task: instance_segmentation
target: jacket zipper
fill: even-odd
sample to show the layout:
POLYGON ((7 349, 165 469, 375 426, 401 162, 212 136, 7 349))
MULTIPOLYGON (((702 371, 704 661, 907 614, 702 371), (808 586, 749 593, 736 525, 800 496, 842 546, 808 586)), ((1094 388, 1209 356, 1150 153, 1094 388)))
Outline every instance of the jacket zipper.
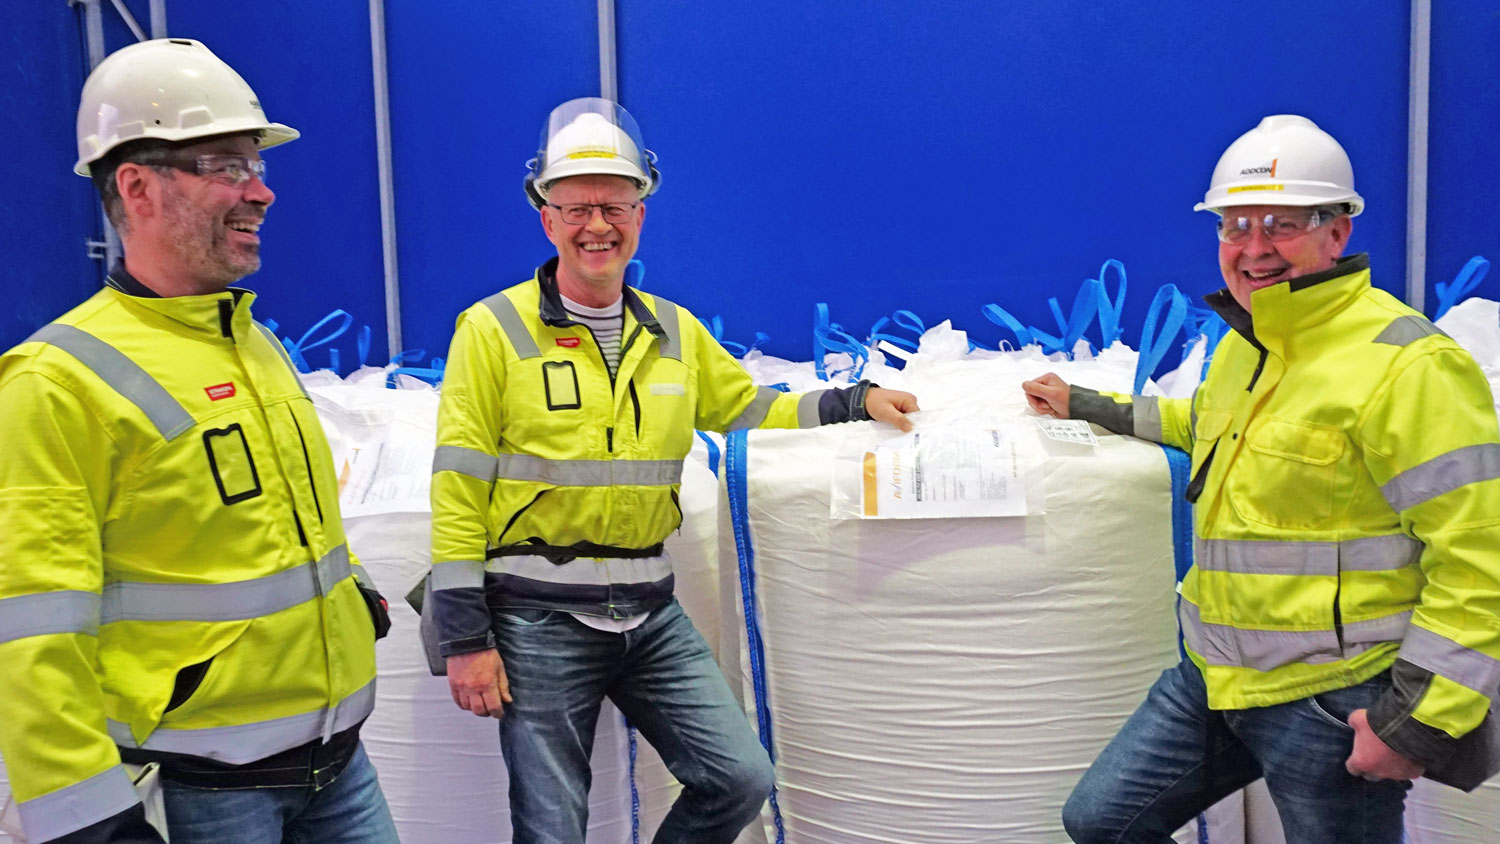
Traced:
POLYGON ((496 539, 496 547, 502 547, 503 537, 520 517, 523 514, 529 509, 545 494, 551 490, 541 490, 524 506, 515 512, 510 518, 496 539))
POLYGON ((633 405, 635 433, 637 439, 640 438, 641 407, 633 380, 628 382, 629 394, 633 405))

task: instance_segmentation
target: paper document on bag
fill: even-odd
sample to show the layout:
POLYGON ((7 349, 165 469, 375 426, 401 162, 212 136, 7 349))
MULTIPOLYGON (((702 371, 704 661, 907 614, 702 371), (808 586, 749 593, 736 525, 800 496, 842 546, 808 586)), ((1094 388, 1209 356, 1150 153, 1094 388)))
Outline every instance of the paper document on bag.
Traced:
POLYGON ((918 431, 865 453, 862 468, 863 473, 861 513, 865 518, 946 518, 1026 515, 1027 509, 1016 442, 1004 429, 947 427, 918 431))
POLYGON ((1080 419, 1059 419, 1047 417, 1043 417, 1036 422, 1044 435, 1050 439, 1063 442, 1092 446, 1098 446, 1098 440, 1087 422, 1080 419))
POLYGON ((433 450, 430 443, 403 443, 400 438, 392 437, 371 447, 351 450, 339 472, 343 516, 350 517, 406 512, 424 512, 430 508, 430 489, 433 450))

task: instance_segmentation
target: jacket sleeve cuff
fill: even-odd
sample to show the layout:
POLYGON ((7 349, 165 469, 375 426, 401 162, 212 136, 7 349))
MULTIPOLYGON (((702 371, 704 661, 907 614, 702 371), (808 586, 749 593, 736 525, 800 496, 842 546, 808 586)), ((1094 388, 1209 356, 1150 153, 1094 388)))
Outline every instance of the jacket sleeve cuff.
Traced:
POLYGON ((1092 389, 1071 385, 1069 391, 1069 403, 1068 412, 1070 417, 1097 424, 1115 433, 1133 436, 1135 429, 1133 409, 1131 403, 1121 403, 1092 389))
POLYGON ((436 623, 440 654, 445 657, 458 654, 484 650, 494 647, 494 640, 488 608, 482 588, 452 588, 432 591, 433 618, 436 623))
POLYGON ((819 398, 819 411, 820 423, 825 425, 851 421, 867 421, 871 419, 865 405, 869 390, 879 386, 867 380, 862 380, 851 387, 825 390, 819 398))
POLYGON ((1444 731, 1422 723, 1411 716, 1431 681, 1432 673, 1399 658, 1391 668, 1392 686, 1366 714, 1371 728, 1382 741, 1398 753, 1429 770, 1444 767, 1454 754, 1457 741, 1444 731))

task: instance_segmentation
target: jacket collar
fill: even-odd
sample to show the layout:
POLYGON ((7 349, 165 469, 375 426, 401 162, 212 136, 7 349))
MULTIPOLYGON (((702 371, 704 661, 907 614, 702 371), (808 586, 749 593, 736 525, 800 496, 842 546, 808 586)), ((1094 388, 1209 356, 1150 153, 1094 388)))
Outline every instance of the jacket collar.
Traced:
POLYGON ((1346 307, 1370 286, 1368 253, 1339 258, 1334 267, 1324 271, 1296 278, 1286 283, 1274 285, 1252 293, 1255 318, 1236 302, 1226 287, 1204 297, 1204 301, 1238 333, 1262 352, 1272 345, 1278 351, 1287 336, 1300 329, 1322 323, 1346 307))
POLYGON ((256 295, 247 289, 232 287, 216 293, 191 296, 164 297, 152 290, 125 269, 123 262, 118 262, 105 281, 112 295, 134 310, 148 314, 154 320, 164 320, 178 331, 215 339, 245 338, 251 326, 250 306, 256 295))
MULTIPOLYGON (((557 285, 556 274, 558 259, 554 257, 538 268, 535 275, 540 291, 539 316, 543 323, 555 327, 567 327, 581 324, 570 318, 566 311, 557 285)), ((655 337, 664 338, 666 334, 654 315, 641 299, 636 290, 627 285, 623 287, 622 296, 625 307, 639 324, 655 337)))

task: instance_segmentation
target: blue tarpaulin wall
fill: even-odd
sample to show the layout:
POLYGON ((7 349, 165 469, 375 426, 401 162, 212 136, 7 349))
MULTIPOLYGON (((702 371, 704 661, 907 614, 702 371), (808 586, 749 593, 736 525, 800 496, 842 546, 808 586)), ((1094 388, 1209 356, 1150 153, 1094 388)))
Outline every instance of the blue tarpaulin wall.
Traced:
MULTIPOLYGON (((1124 339, 1134 345, 1152 289, 1169 281, 1194 297, 1218 286, 1210 216, 1191 212, 1223 147, 1264 114, 1288 110, 1308 115, 1345 143, 1370 209, 1356 221, 1352 249, 1371 252, 1378 285, 1404 294, 1409 5, 1395 0, 1323 5, 1267 0, 1246 11, 1190 2, 906 2, 702 4, 672 0, 617 0, 620 96, 661 158, 665 185, 650 205, 640 255, 648 267, 646 287, 723 321, 725 338, 747 342, 764 330, 770 353, 806 359, 815 301, 830 302, 833 318, 857 335, 893 308, 909 308, 930 323, 948 316, 986 342, 1005 335, 978 315, 980 306, 997 301, 1028 324, 1050 325, 1046 297, 1068 301, 1105 258, 1121 258, 1132 273, 1124 339)), ((513 2, 385 2, 404 345, 442 355, 459 309, 525 276, 550 252, 519 184, 546 112, 560 100, 599 92, 595 1, 513 2)), ((204 41, 250 80, 272 117, 301 129, 303 139, 266 154, 278 199, 263 233, 265 270, 246 282, 263 295, 257 310, 294 336, 336 307, 371 326, 378 359, 386 345, 367 4, 266 0, 249 13, 224 2, 168 2, 169 32, 204 41)), ((83 252, 100 227, 89 183, 72 175, 74 110, 86 68, 79 12, 60 1, 11 4, 0 49, 0 122, 11 142, 0 164, 0 276, 16 305, 0 312, 0 346, 11 345, 94 290, 103 270, 83 252)), ((1451 278, 1472 254, 1500 255, 1495 186, 1500 170, 1489 144, 1500 124, 1500 12, 1487 0, 1434 3, 1428 285, 1451 278)), ((132 38, 105 3, 107 46, 121 47, 132 38)), ((1500 299, 1500 279, 1488 278, 1475 293, 1500 299)), ((126 0, 140 21, 148 19, 145 0, 126 0)), ((355 359, 351 334, 341 357, 346 369, 355 359)))

